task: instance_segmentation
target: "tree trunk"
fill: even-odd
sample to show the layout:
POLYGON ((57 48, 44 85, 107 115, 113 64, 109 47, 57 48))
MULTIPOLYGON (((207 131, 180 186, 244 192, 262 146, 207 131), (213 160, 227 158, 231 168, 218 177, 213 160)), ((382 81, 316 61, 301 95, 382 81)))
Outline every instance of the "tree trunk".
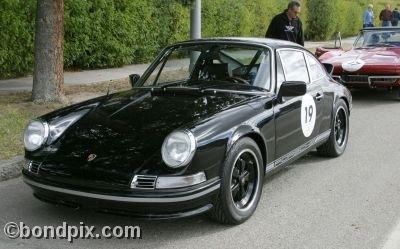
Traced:
POLYGON ((34 103, 61 102, 64 100, 64 91, 63 87, 64 83, 63 64, 64 29, 64 0, 37 0, 36 21, 35 44, 35 66, 34 70, 32 95, 34 103))

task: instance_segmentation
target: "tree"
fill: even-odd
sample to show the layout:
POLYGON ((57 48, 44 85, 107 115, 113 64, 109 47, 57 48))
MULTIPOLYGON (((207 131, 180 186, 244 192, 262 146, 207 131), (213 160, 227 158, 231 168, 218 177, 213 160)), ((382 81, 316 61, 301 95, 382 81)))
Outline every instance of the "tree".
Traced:
POLYGON ((64 100, 64 90, 63 57, 64 35, 64 0, 37 0, 36 21, 35 44, 35 63, 33 81, 33 89, 32 93, 33 101, 37 103, 60 102, 64 100))

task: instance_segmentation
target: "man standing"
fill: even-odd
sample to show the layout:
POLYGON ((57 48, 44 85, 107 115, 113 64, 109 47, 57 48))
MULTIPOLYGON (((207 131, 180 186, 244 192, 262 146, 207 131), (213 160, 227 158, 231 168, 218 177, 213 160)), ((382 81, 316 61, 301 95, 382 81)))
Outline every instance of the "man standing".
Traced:
POLYGON ((400 13, 397 7, 393 10, 392 15, 392 22, 391 20, 392 26, 398 26, 398 23, 400 19, 400 13))
POLYGON ((374 21, 373 6, 374 5, 370 4, 368 5, 368 9, 365 11, 363 21, 363 27, 374 27, 374 21))
POLYGON ((392 18, 392 11, 390 9, 390 5, 388 4, 387 3, 385 9, 380 12, 379 18, 382 22, 382 25, 383 27, 390 26, 390 25, 392 18))
POLYGON ((302 27, 302 23, 298 15, 300 14, 301 6, 299 2, 295 1, 291 1, 288 5, 288 8, 282 13, 275 16, 272 20, 269 26, 265 36, 267 38, 272 38, 291 41, 299 44, 304 47, 304 36, 302 27))

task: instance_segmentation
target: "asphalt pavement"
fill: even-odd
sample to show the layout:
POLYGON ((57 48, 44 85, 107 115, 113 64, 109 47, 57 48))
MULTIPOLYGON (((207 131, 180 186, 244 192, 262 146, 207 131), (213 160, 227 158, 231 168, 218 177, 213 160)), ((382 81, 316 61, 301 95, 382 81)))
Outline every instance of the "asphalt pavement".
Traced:
POLYGON ((350 133, 348 146, 344 155, 333 159, 323 158, 311 153, 265 181, 261 200, 255 213, 247 222, 238 226, 226 226, 213 223, 204 215, 185 219, 153 221, 105 214, 84 210, 76 210, 64 207, 58 207, 40 202, 32 196, 32 190, 18 178, 0 183, 0 229, 8 222, 23 222, 29 226, 58 226, 65 222, 71 225, 77 225, 81 222, 95 226, 99 231, 103 226, 138 225, 142 230, 142 239, 131 240, 125 239, 76 239, 72 244, 64 239, 10 239, 0 232, 0 248, 92 248, 237 248, 346 249, 399 249, 399 244, 392 244, 399 239, 400 205, 400 162, 399 143, 400 109, 398 100, 394 100, 395 95, 387 92, 363 91, 353 91, 353 110, 350 117, 350 133))

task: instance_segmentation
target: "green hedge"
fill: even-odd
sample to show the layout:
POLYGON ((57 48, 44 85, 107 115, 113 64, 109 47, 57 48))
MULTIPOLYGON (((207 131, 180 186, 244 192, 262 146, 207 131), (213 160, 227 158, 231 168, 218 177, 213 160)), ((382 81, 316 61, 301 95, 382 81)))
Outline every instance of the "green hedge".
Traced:
MULTIPOLYGON (((66 68, 74 68, 85 69, 114 67, 126 64, 148 62, 163 47, 176 41, 189 39, 190 19, 190 7, 181 5, 181 0, 65 0, 65 41, 64 62, 66 68)), ((269 23, 273 16, 285 9, 289 0, 202 0, 202 37, 227 36, 246 36, 263 37, 269 23)), ((34 58, 34 29, 36 1, 28 0, 0 0, 0 78, 14 77, 32 73, 34 58)), ((362 15, 368 3, 363 0, 301 0, 303 8, 301 16, 305 29, 306 38, 315 40, 329 38, 337 31, 341 31, 344 36, 356 34, 362 24, 362 15)), ((381 0, 375 0, 375 17, 385 3, 381 0)))
POLYGON ((4 0, 0 0, 0 78, 5 78, 10 77, 21 76, 32 71, 34 59, 34 35, 35 11, 35 1, 4 0))

